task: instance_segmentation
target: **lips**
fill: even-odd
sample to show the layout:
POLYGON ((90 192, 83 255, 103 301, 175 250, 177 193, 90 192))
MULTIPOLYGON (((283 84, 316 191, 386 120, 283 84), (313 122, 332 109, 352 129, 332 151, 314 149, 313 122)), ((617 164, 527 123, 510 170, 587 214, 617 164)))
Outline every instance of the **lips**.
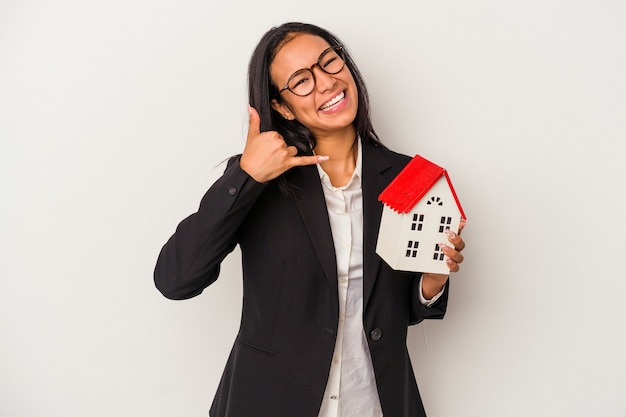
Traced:
POLYGON ((345 91, 341 91, 341 92, 320 107, 320 110, 323 111, 331 109, 334 106, 341 102, 345 97, 345 91))

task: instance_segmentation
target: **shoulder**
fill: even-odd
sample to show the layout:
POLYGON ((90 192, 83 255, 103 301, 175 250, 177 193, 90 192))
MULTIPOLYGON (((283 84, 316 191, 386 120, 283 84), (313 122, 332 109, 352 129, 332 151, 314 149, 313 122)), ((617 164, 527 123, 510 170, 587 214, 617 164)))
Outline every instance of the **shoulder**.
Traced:
POLYGON ((398 164, 402 165, 406 165, 412 158, 410 156, 391 150, 388 148, 384 148, 383 151, 388 159, 395 165, 398 164))
POLYGON ((363 155, 364 161, 369 165, 378 167, 380 171, 384 171, 387 169, 391 169, 395 171, 400 170, 405 167, 412 158, 404 154, 394 151, 379 143, 375 143, 371 141, 363 141, 363 155))

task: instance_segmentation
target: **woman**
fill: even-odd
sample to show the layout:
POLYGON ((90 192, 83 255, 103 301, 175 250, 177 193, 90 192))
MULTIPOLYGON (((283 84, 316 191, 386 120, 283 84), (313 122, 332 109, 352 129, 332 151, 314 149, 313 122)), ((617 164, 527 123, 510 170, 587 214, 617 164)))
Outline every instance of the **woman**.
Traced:
MULTIPOLYGON (((177 299, 192 298, 217 279, 221 262, 238 244, 241 248, 244 280, 242 322, 211 409, 210 416, 246 417, 385 416, 425 416, 406 347, 407 326, 428 318, 442 318, 446 308, 448 276, 394 271, 374 253, 382 208, 376 197, 410 159, 387 149, 377 139, 370 120, 366 88, 356 66, 337 38, 317 26, 291 22, 266 32, 253 54, 249 68, 250 127, 242 156, 231 158, 223 176, 211 187, 202 200, 198 212, 183 220, 162 250, 155 269, 155 284, 166 297, 177 299)), ((458 234, 450 233, 447 238, 454 248, 444 248, 451 271, 458 271, 464 242, 458 234)))

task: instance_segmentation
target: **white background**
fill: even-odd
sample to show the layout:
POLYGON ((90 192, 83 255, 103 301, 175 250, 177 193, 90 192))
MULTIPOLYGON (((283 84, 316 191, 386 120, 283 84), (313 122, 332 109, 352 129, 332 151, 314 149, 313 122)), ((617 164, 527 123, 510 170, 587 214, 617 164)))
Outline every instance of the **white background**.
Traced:
POLYGON ((134 1, 0 0, 0 415, 4 417, 206 416, 240 320, 241 286, 238 252, 227 258, 220 280, 197 298, 181 302, 165 300, 152 285, 152 271, 158 252, 180 219, 195 211, 202 195, 223 169, 222 160, 243 149, 246 129, 246 65, 257 40, 271 26, 295 19, 315 23, 334 31, 348 45, 369 85, 376 129, 387 146, 408 154, 419 153, 448 169, 468 217, 466 261, 453 277, 447 319, 412 328, 408 344, 424 400, 430 417, 626 416, 626 287, 623 262, 626 203, 626 3, 618 0, 406 1, 208 1, 138 0, 134 1))

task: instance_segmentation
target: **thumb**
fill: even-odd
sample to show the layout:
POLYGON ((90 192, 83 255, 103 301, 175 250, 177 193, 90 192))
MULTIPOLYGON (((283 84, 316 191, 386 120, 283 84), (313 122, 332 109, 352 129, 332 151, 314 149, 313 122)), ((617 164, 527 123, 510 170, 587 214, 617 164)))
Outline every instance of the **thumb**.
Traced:
POLYGON ((249 105, 248 107, 249 115, 250 115, 249 120, 249 127, 248 136, 252 135, 256 135, 260 134, 260 117, 258 113, 255 108, 254 108, 249 105))

